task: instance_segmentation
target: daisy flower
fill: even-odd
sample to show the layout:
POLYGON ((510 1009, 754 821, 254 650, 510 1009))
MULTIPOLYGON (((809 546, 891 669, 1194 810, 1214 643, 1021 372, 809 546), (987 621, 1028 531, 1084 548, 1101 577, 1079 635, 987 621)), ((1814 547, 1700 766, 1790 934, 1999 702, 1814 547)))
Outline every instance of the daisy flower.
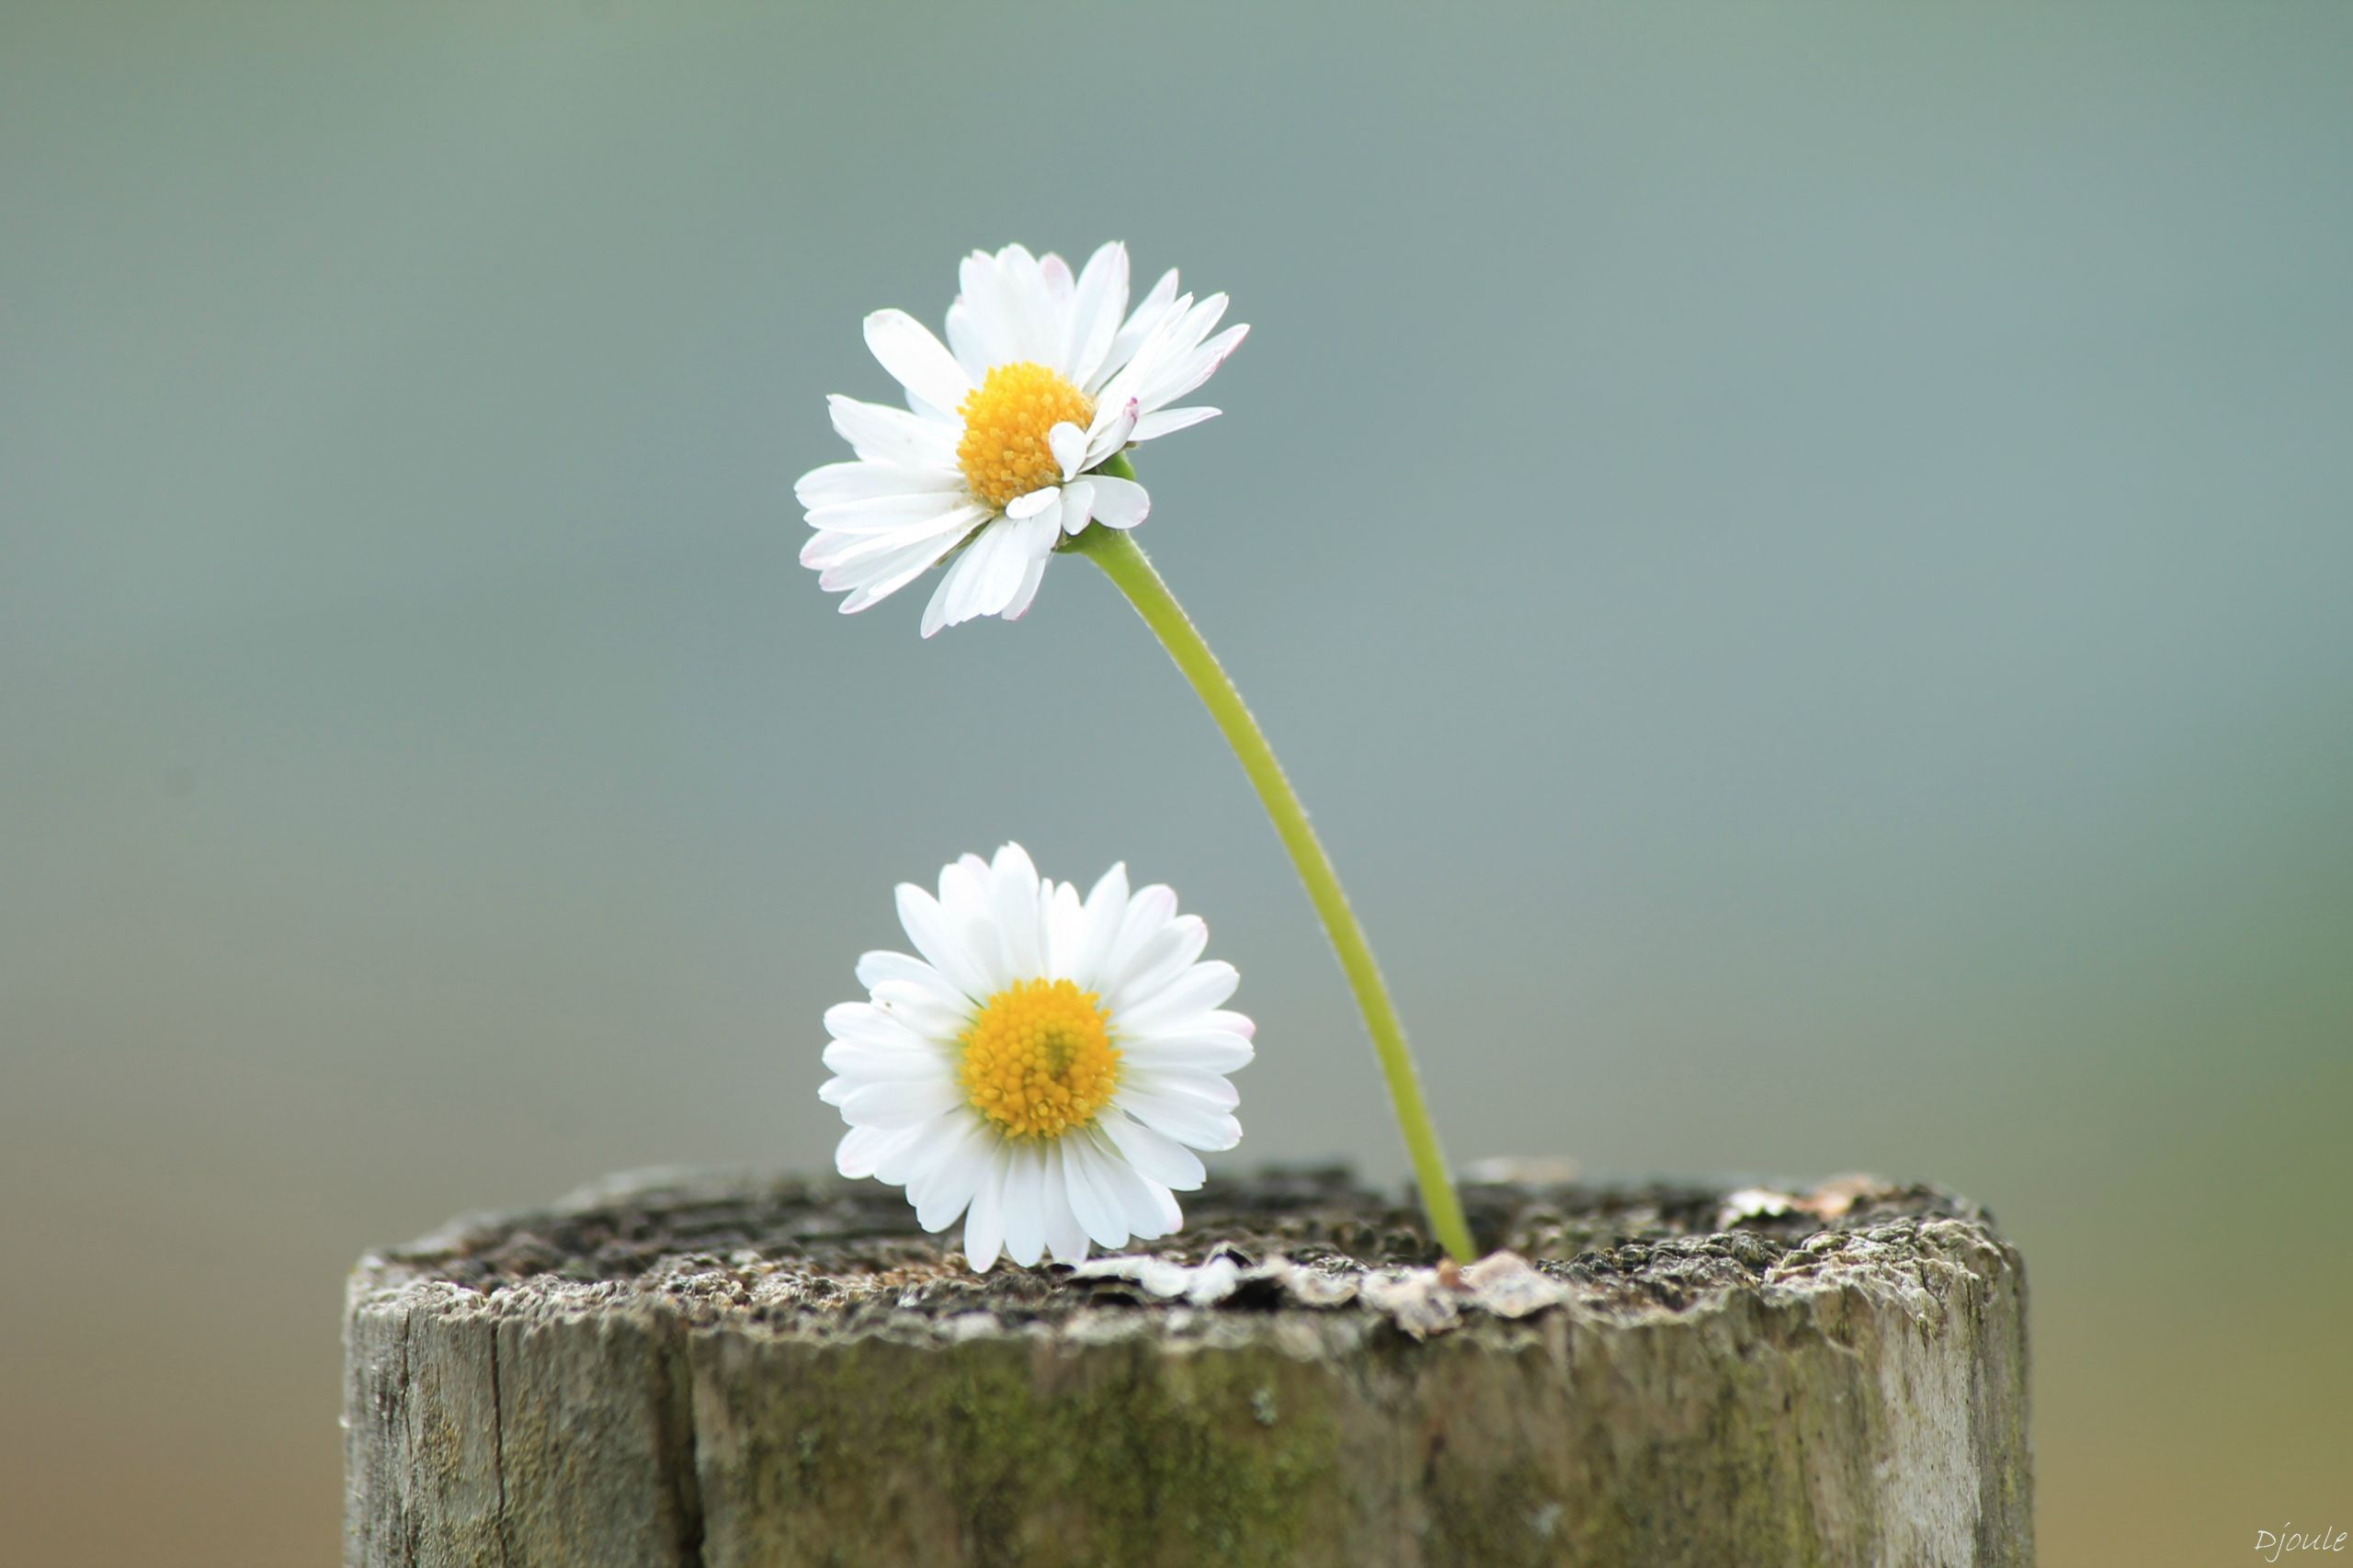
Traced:
POLYGON ((911 883, 897 888, 898 915, 919 958, 888 950, 866 953, 856 971, 871 998, 830 1008, 824 1062, 835 1074, 819 1092, 849 1123, 835 1157, 841 1175, 904 1187, 924 1229, 938 1233, 963 1216, 962 1248, 971 1267, 986 1271, 1001 1253, 1017 1265, 1082 1261, 1091 1243, 1107 1250, 1171 1233, 1183 1223, 1175 1191, 1197 1189, 1205 1173, 1195 1150, 1227 1150, 1240 1140, 1236 1092, 1225 1077, 1253 1059, 1252 1020, 1222 1007, 1239 979, 1230 963, 1200 960, 1208 932, 1199 917, 1177 914, 1176 894, 1161 884, 1131 892, 1124 866, 1114 866, 1083 899, 1074 884, 1041 880, 1026 852, 1008 843, 988 862, 970 854, 941 870, 937 896, 911 883))
POLYGON ((1169 406, 1201 385, 1247 334, 1240 324, 1211 336, 1228 304, 1223 293, 1199 301, 1177 291, 1177 272, 1169 270, 1131 312, 1128 254, 1117 242, 1099 248, 1076 276, 1059 256, 1036 256, 1020 245, 969 256, 961 265, 961 291, 946 314, 947 345, 904 311, 877 311, 864 322, 868 347, 904 390, 905 410, 834 395, 832 421, 857 458, 812 470, 795 487, 815 533, 800 555, 825 591, 847 593, 840 610, 853 614, 896 592, 951 552, 957 552, 922 618, 922 635, 987 614, 1017 619, 1033 601, 1052 550, 1093 523, 1125 530, 1144 520, 1150 498, 1117 460, 1126 448, 1214 417, 1217 408, 1169 406))

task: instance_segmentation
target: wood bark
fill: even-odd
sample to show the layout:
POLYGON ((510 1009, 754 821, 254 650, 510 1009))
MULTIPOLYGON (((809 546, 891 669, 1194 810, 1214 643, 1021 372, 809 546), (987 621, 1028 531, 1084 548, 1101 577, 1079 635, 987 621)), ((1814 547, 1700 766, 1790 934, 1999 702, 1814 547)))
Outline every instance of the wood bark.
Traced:
POLYGON ((347 1297, 346 1562, 356 1568, 1016 1564, 2019 1564, 2032 1562, 2022 1263, 1983 1212, 1940 1190, 1848 1180, 1807 1191, 1483 1182, 1464 1190, 1475 1230, 1498 1254, 1461 1271, 1438 1262, 1409 1210, 1333 1172, 1289 1172, 1217 1185, 1189 1201, 1186 1233, 1143 1256, 975 1277, 886 1189, 735 1176, 624 1177, 540 1212, 478 1218, 359 1263, 347 1297))

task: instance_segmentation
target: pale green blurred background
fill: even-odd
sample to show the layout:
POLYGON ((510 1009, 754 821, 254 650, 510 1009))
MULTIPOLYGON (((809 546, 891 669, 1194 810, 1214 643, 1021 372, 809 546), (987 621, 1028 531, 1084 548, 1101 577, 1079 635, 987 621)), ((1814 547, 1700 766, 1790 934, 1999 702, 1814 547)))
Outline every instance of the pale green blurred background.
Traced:
POLYGON ((1130 240, 1143 277, 1175 264, 1257 328, 1213 386, 1227 418, 1149 450, 1153 549, 1283 746, 1384 952, 1455 1154, 1567 1153, 1596 1171, 1881 1172, 1946 1180, 1993 1206, 2030 1258, 2042 1540, 2050 1563, 2239 1562, 2259 1527, 2353 1523, 2353 10, 2342 6, 1299 7, 17 5, 0 21, 0 1561, 316 1565, 337 1551, 340 1279, 362 1248, 644 1163, 826 1164, 817 1020, 861 949, 894 941, 889 884, 1017 835, 1053 874, 1089 878, 1120 856, 1207 915, 1262 1027, 1236 1161, 1345 1154, 1386 1180, 1404 1169, 1343 987, 1235 766, 1132 616, 1083 563, 1059 563, 1031 619, 916 639, 921 591, 846 621, 798 565, 793 476, 835 456, 822 394, 887 395, 857 323, 884 303, 938 320, 966 247, 1130 240))

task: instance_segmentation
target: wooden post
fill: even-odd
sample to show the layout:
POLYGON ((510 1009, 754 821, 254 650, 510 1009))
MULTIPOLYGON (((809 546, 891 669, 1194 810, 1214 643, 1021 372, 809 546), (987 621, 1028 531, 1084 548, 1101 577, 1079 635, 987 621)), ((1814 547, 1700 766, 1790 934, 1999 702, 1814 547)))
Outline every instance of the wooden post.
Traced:
POLYGON ((356 1568, 1023 1564, 1311 1565, 2021 1564, 2032 1562, 2022 1263, 1981 1211, 1938 1190, 1849 1181, 1802 1192, 1475 1183, 1464 1194, 1488 1259, 1438 1269, 1411 1209, 1327 1172, 1272 1173, 1195 1194, 1184 1234, 1148 1258, 973 1276, 877 1186, 659 1175, 620 1179, 540 1212, 479 1218, 359 1264, 347 1298, 346 1562, 356 1568))

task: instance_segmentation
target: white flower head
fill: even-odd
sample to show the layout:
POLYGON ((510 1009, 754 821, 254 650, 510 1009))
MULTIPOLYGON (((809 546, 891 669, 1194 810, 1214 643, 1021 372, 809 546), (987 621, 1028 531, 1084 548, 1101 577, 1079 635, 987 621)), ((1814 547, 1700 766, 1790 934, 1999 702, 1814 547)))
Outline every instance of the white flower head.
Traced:
POLYGON ((1183 1223, 1175 1191, 1197 1189, 1205 1173, 1196 1152, 1231 1149, 1242 1136, 1229 1074, 1253 1059, 1253 1021, 1222 1006, 1239 982, 1230 963, 1200 960, 1208 931, 1163 884, 1131 892, 1124 866, 1114 866, 1083 899, 1074 885, 1040 879, 1027 853, 1009 843, 990 862, 970 854, 941 870, 937 896, 911 883, 897 887, 898 915, 920 958, 885 950, 864 954, 856 971, 871 998, 829 1008, 824 1063, 835 1074, 819 1092, 850 1124, 835 1155, 840 1174, 904 1187, 924 1229, 938 1233, 963 1216, 962 1247, 971 1267, 986 1271, 1001 1253, 1017 1265, 1084 1259, 1090 1243, 1108 1250, 1172 1233, 1183 1223))
POLYGON ((853 614, 895 592, 961 546, 924 612, 922 635, 987 614, 1017 619, 1033 601, 1052 550, 1093 523, 1123 529, 1144 520, 1150 499, 1135 481, 1097 471, 1126 448, 1214 417, 1217 408, 1169 406, 1201 385, 1247 334, 1240 324, 1211 336, 1227 308, 1226 295, 1179 295, 1173 269, 1130 312, 1129 260, 1122 244, 1101 246, 1076 276, 1059 256, 1036 256, 1020 245, 969 256, 961 265, 961 291, 946 314, 947 345, 904 311, 881 310, 865 319, 866 343, 905 391, 905 411, 836 395, 830 399, 834 426, 854 449, 857 460, 824 465, 802 476, 795 489, 815 533, 800 554, 827 592, 847 593, 840 610, 853 614))

